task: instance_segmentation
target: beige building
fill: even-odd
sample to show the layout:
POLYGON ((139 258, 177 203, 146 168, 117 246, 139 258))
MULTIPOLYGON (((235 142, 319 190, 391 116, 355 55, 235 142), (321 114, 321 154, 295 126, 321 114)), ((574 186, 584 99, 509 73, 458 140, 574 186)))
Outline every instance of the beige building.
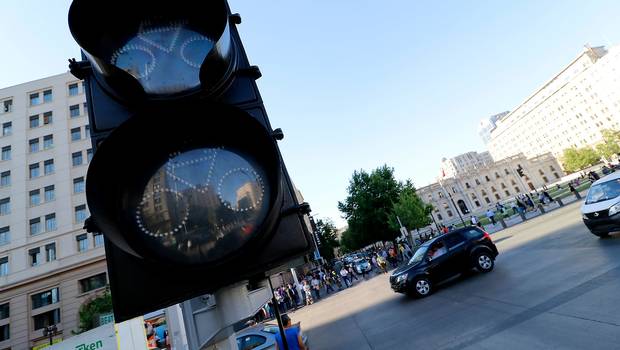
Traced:
POLYGON ((497 118, 492 117, 481 122, 479 132, 494 159, 502 159, 521 153, 529 158, 550 152, 559 160, 566 148, 596 145, 601 139, 601 131, 608 128, 620 129, 620 46, 615 46, 607 50, 603 47, 587 47, 571 62, 512 111, 497 118))
POLYGON ((43 328, 55 324, 59 332, 55 339, 66 338, 78 329, 78 311, 83 302, 105 289, 107 282, 103 236, 86 233, 82 227, 88 212, 84 191, 87 167, 92 155, 84 91, 81 82, 68 73, 64 73, 0 90, 0 148, 2 152, 0 160, 0 349, 36 349, 49 342, 43 336, 43 328))
POLYGON ((464 217, 476 213, 482 213, 495 206, 498 202, 502 203, 512 200, 517 194, 530 192, 559 180, 564 174, 556 159, 550 153, 527 159, 523 154, 514 156, 463 172, 451 177, 442 177, 435 183, 417 189, 417 193, 424 202, 432 204, 435 209, 433 214, 438 223, 450 224, 457 221, 459 213, 464 217), (520 177, 517 172, 518 167, 523 169, 524 176, 520 177), (450 201, 450 196, 454 202, 450 201))
POLYGON ((489 152, 468 152, 452 158, 443 158, 441 164, 441 172, 440 176, 445 177, 452 177, 475 170, 475 169, 488 166, 494 162, 489 152))

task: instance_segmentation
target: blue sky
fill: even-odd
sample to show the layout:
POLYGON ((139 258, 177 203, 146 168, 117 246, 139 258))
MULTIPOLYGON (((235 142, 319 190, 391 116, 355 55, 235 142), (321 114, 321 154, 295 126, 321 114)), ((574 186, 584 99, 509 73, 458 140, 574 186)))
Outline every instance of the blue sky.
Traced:
MULTIPOLYGON (((273 126, 284 129, 285 138, 280 144, 291 177, 319 216, 333 218, 339 225, 344 223, 337 209, 337 202, 344 199, 351 174, 356 169, 371 169, 386 164, 395 167, 397 179, 411 178, 418 187, 430 183, 439 172, 439 159, 472 150, 485 150, 475 131, 480 118, 513 108, 578 54, 586 42, 593 46, 620 43, 620 1, 368 1, 364 0, 320 1, 280 1, 230 0, 232 9, 242 15, 243 22, 239 27, 250 61, 261 68, 263 76, 258 82, 273 126)), ((66 71, 67 58, 80 56, 67 28, 66 15, 70 1, 29 1, 5 0, 2 7, 0 68, 0 88, 66 71)))

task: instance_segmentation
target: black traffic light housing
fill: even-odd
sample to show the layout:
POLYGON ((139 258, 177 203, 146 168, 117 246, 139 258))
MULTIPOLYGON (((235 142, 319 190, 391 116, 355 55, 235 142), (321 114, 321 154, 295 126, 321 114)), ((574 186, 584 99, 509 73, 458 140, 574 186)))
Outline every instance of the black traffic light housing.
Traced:
POLYGON ((204 2, 178 1, 172 5, 141 1, 130 2, 108 1, 103 4, 90 0, 74 0, 69 13, 69 24, 72 34, 83 50, 83 61, 70 61, 71 73, 85 81, 91 137, 95 152, 88 171, 86 189, 91 216, 87 221, 87 230, 104 232, 106 253, 115 317, 118 322, 215 290, 240 280, 253 279, 297 256, 303 255, 312 249, 310 233, 304 221, 310 210, 306 203, 299 203, 277 146, 283 131, 272 129, 255 81, 260 75, 258 68, 250 65, 235 26, 241 17, 231 14, 225 0, 204 2))

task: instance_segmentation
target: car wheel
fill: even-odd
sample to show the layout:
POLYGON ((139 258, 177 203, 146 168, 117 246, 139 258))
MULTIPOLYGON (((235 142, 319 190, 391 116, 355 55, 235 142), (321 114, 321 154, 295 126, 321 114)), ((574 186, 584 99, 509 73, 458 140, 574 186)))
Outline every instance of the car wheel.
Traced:
POLYGON ((491 255, 485 252, 481 252, 483 253, 478 253, 475 258, 475 265, 477 270, 483 273, 486 273, 492 271, 494 267, 494 260, 491 256, 491 255))
POLYGON ((432 290, 432 285, 429 279, 425 277, 418 277, 413 281, 411 291, 411 295, 418 298, 422 298, 427 296, 431 294, 432 290))
POLYGON ((598 231, 600 232, 591 231, 591 233, 599 237, 600 238, 605 238, 609 236, 609 232, 602 232, 598 231))

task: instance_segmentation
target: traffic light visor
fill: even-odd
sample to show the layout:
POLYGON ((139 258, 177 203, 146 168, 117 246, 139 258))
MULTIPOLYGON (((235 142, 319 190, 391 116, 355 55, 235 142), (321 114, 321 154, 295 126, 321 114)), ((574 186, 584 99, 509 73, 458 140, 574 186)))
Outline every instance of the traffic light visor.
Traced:
POLYGON ((138 93, 153 98, 174 97, 202 90, 217 90, 228 81, 235 64, 235 57, 230 38, 227 10, 224 1, 182 1, 174 3, 137 1, 126 2, 113 1, 102 3, 91 0, 74 0, 69 13, 69 24, 71 32, 96 70, 99 81, 121 97, 134 97, 138 93))

